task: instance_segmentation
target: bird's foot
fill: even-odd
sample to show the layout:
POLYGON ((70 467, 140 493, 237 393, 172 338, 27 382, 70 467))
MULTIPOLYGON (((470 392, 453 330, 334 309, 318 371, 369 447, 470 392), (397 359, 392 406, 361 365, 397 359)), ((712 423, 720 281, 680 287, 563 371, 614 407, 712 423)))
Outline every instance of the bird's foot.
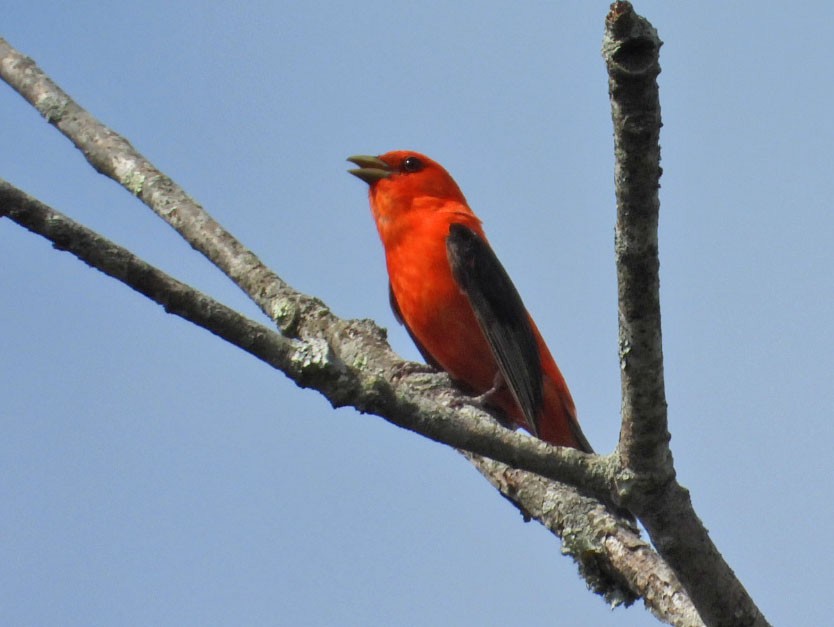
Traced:
POLYGON ((505 381, 500 371, 495 374, 492 387, 480 395, 472 397, 471 402, 476 405, 483 407, 489 405, 492 400, 505 386, 505 381))
POLYGON ((504 427, 511 430, 515 430, 518 427, 499 410, 497 405, 493 402, 496 395, 506 388, 506 384, 503 377, 500 372, 497 372, 494 378, 492 387, 480 395, 467 397, 465 402, 488 412, 504 427))

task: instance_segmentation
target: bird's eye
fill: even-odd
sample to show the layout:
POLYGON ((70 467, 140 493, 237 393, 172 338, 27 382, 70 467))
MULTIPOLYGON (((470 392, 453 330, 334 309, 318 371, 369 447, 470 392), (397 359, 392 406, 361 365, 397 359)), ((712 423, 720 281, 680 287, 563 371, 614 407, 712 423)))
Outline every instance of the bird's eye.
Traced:
POLYGON ((404 172, 411 173, 417 172, 423 169, 424 165, 422 161, 418 157, 410 156, 405 158, 402 162, 402 169, 404 172))

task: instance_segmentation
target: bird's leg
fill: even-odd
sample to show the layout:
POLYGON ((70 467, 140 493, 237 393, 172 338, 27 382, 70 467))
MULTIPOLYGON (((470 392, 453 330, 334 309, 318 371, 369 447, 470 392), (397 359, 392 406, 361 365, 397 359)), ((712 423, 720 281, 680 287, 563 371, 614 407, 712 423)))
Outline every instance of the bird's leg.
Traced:
POLYGON ((492 387, 483 393, 471 399, 474 404, 481 406, 488 405, 493 398, 501 389, 506 387, 506 383, 499 369, 495 374, 492 387))
POLYGON ((499 369, 495 374, 492 387, 480 395, 476 396, 470 398, 470 402, 474 405, 489 411, 503 427, 514 430, 518 427, 500 411, 496 411, 496 406, 491 402, 497 394, 506 388, 506 382, 499 369))
POLYGON ((469 396, 471 390, 464 387, 460 390, 466 395, 465 399, 453 400, 451 404, 454 407, 460 407, 467 404, 480 408, 488 413, 504 427, 513 431, 518 427, 510 420, 491 402, 495 395, 507 386, 499 370, 495 375, 492 387, 482 394, 475 396, 469 396))

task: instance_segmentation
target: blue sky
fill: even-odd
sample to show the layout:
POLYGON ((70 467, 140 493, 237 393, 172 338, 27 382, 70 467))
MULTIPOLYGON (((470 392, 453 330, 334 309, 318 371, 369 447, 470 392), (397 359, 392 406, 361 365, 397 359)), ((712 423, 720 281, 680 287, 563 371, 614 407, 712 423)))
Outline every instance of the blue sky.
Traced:
MULTIPOLYGON (((240 351, 177 318, 7 221, 0 221, 0 426, 0 623, 19 625, 467 625, 654 625, 642 607, 612 611, 590 593, 548 533, 520 518, 458 454, 369 416, 331 406, 240 351)), ((588 438, 599 451, 611 451, 618 435, 619 387, 613 247, 613 157, 606 75, 599 51, 607 3, 295 3, 90 3, 28 3, 6 8, 1 36, 30 56, 83 106, 122 134, 297 289, 323 298, 340 316, 372 318, 388 328, 394 349, 412 360, 420 357, 388 309, 384 264, 362 183, 346 174, 345 156, 409 147, 429 154, 453 172, 567 376, 588 438)), ((834 227, 831 4, 639 2, 636 9, 652 21, 662 37, 661 291, 670 428, 678 474, 721 551, 773 624, 824 625, 832 573, 831 495, 834 388, 834 227)), ((81 155, 14 92, 0 84, 0 176, 253 318, 260 315, 244 296, 138 201, 87 166, 81 155)))

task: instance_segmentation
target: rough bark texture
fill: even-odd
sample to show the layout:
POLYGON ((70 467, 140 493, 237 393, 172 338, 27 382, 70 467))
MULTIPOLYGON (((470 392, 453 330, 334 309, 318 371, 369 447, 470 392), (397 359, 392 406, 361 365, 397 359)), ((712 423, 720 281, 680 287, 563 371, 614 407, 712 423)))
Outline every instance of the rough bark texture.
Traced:
POLYGON ((688 596, 683 590, 674 572, 652 547, 631 530, 618 523, 607 509, 577 492, 554 490, 555 483, 486 458, 475 459, 468 455, 475 466, 505 495, 513 495, 524 515, 536 520, 561 537, 565 553, 584 556, 578 566, 589 587, 606 598, 610 603, 629 602, 627 597, 615 597, 611 593, 640 581, 639 589, 645 605, 659 620, 680 627, 697 627, 704 624, 688 596), (586 523, 588 518, 596 521, 591 530, 586 523))
POLYGON ((663 372, 659 291, 658 227, 660 162, 659 138, 661 122, 658 86, 660 40, 655 29, 626 2, 613 3, 607 19, 603 51, 609 74, 609 89, 615 138, 617 217, 615 240, 619 297, 619 341, 622 390, 622 424, 619 447, 623 468, 618 479, 621 501, 638 515, 657 549, 677 573, 707 626, 764 625, 768 624, 717 549, 693 509, 687 490, 677 483, 669 442, 663 372))

